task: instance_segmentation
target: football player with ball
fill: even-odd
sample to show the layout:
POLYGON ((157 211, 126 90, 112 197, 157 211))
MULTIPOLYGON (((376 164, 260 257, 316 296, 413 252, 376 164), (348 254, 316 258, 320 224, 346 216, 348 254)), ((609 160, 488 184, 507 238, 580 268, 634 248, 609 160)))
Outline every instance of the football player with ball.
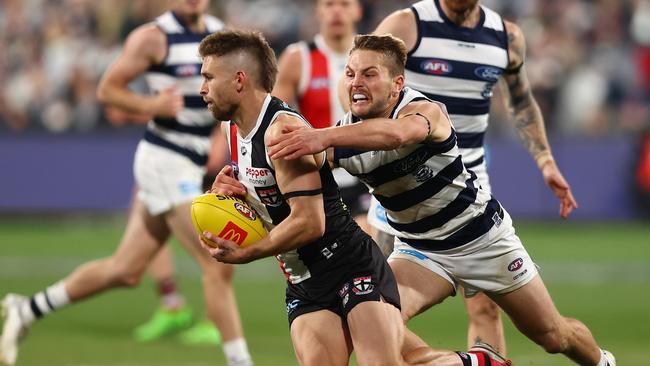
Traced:
MULTIPOLYGON (((217 177, 213 191, 219 194, 244 196, 268 229, 268 234, 250 246, 239 246, 237 242, 221 238, 219 233, 202 232, 204 246, 216 260, 226 263, 244 263, 274 255, 279 260, 287 280, 286 303, 291 335, 298 361, 304 365, 347 365, 353 348, 359 365, 403 365, 400 353, 403 330, 398 292, 394 276, 379 249, 368 235, 357 226, 342 202, 324 152, 289 161, 270 159, 266 153, 266 140, 279 135, 286 126, 304 126, 308 124, 301 115, 289 108, 286 103, 270 95, 277 72, 275 55, 262 35, 256 32, 229 30, 210 35, 200 43, 199 52, 203 60, 201 94, 216 120, 233 121, 223 126, 228 138, 233 166, 225 168, 217 177)), ((252 232, 240 222, 232 221, 243 232, 252 232)), ((235 202, 226 208, 233 220, 238 214, 231 209, 235 202)))

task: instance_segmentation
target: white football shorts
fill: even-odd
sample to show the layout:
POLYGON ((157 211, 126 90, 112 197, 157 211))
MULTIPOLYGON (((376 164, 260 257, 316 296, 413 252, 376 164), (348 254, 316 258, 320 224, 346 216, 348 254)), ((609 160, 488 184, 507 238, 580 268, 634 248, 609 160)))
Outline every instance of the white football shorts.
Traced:
POLYGON ((138 188, 138 198, 144 202, 151 215, 158 215, 178 206, 191 202, 196 196, 203 193, 202 182, 206 171, 205 167, 198 166, 188 158, 174 151, 150 143, 146 141, 140 141, 135 154, 134 165, 134 171, 135 181, 138 188))
POLYGON ((422 266, 439 275, 451 283, 457 292, 459 286, 463 287, 466 297, 470 297, 480 292, 503 294, 516 290, 532 280, 538 273, 537 267, 523 246, 512 225, 512 220, 504 209, 504 217, 498 228, 495 224, 488 232, 474 241, 460 247, 442 251, 425 251, 414 248, 396 238, 394 249, 388 260, 403 259, 408 260, 422 266))

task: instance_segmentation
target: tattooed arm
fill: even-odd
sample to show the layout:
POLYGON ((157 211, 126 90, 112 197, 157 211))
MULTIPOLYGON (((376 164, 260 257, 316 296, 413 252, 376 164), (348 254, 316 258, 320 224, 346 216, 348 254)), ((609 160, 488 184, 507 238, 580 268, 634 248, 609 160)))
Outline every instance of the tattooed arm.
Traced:
POLYGON ((507 86, 505 96, 509 96, 506 101, 513 116, 518 135, 541 171, 545 182, 558 198, 560 202, 560 216, 566 218, 577 205, 569 185, 562 175, 554 159, 547 139, 543 117, 539 107, 533 96, 525 71, 524 63, 525 53, 525 39, 520 29, 516 24, 506 21, 506 29, 508 36, 509 58, 509 65, 504 73, 503 78, 507 86))

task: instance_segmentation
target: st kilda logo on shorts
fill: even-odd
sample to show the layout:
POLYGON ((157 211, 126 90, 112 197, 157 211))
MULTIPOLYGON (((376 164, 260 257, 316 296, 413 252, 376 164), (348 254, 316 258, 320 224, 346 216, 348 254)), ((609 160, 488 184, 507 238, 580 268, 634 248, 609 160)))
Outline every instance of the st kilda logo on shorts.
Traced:
POLYGON ((508 270, 511 272, 513 272, 521 268, 523 265, 524 260, 520 257, 511 262, 508 266, 508 270))
POLYGON ((248 233, 244 230, 231 221, 229 221, 224 227, 222 231, 217 236, 225 240, 229 240, 241 245, 247 237, 248 233))
POLYGON ((256 215, 254 211, 242 203, 236 202, 234 204, 235 209, 243 216, 249 220, 253 221, 256 219, 256 215))
POLYGON ((374 286, 372 283, 371 276, 366 276, 353 279, 353 292, 357 295, 362 295, 370 293, 374 290, 374 286))

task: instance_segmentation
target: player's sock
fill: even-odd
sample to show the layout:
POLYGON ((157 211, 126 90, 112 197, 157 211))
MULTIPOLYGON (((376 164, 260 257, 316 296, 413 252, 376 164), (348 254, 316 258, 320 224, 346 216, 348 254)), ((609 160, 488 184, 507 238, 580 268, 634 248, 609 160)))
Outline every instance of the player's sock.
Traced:
POLYGON ((185 300, 182 294, 178 291, 178 287, 174 278, 169 278, 158 283, 158 292, 160 296, 160 301, 164 308, 172 310, 181 308, 185 304, 185 300))
POLYGON ((35 319, 40 318, 53 311, 68 305, 70 301, 63 281, 59 281, 46 289, 35 294, 26 302, 22 305, 20 310, 22 315, 26 321, 31 322, 35 319))
POLYGON ((613 356, 614 355, 609 354, 609 358, 607 352, 609 351, 606 351, 602 349, 600 349, 601 358, 596 366, 616 366, 615 360, 613 356))
POLYGON ((248 350, 246 342, 243 338, 239 338, 232 340, 223 343, 223 351, 227 360, 228 366, 252 366, 253 364, 252 359, 248 350))

